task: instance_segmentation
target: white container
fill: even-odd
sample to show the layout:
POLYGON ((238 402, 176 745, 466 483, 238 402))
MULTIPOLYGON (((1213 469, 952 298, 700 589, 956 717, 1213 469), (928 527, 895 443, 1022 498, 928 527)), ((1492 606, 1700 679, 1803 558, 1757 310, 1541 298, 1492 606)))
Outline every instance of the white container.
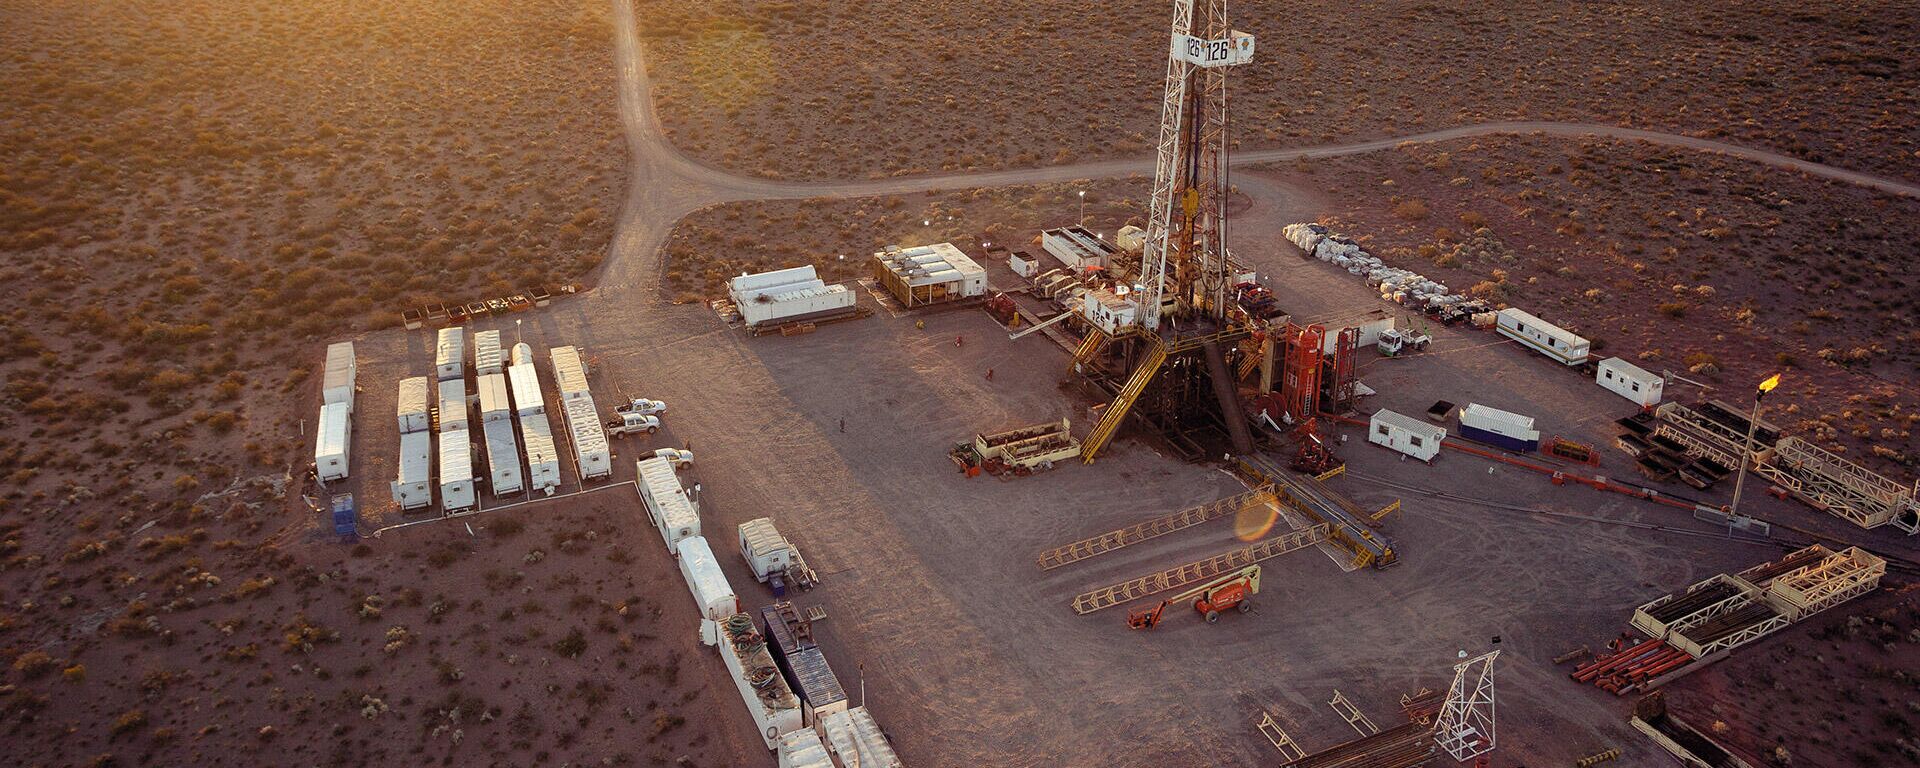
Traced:
POLYGON ((1596 373, 1596 383, 1605 388, 1618 394, 1643 407, 1655 406, 1662 401, 1664 381, 1663 377, 1649 372, 1619 357, 1612 357, 1601 361, 1598 365, 1596 373))
POLYGON ((464 429, 441 432, 439 440, 439 485, 443 510, 450 513, 470 509, 476 505, 472 458, 468 432, 464 429))
POLYGON ((1393 411, 1382 409, 1372 414, 1369 427, 1369 442, 1430 463, 1438 453, 1447 431, 1441 426, 1422 420, 1411 418, 1393 411))
POLYGON ((785 572, 793 563, 793 549, 790 543, 776 528, 771 518, 762 517, 738 525, 739 542, 741 551, 756 579, 763 583, 767 582, 770 575, 785 572))
POLYGON ((734 644, 721 638, 718 643, 720 655, 766 747, 770 750, 776 749, 782 736, 805 728, 799 698, 791 690, 783 676, 776 672, 764 689, 757 689, 749 681, 749 670, 761 670, 773 667, 773 660, 764 646, 750 652, 734 648, 734 644))
POLYGON ((577 470, 581 480, 609 476, 611 472, 611 455, 609 445, 592 399, 588 398, 566 400, 566 415, 577 463, 577 470))
POLYGON ((1497 332, 1519 342, 1530 349, 1566 365, 1577 365, 1586 361, 1590 352, 1590 344, 1587 339, 1555 326, 1517 308, 1510 308, 1499 311, 1497 318, 1497 332))
POLYGON ((1008 259, 1008 266, 1015 274, 1023 278, 1030 278, 1038 272, 1039 266, 1038 262, 1023 258, 1018 254, 1011 254, 1008 259))
POLYGON ((776 750, 778 768, 840 768, 834 764, 820 735, 814 730, 802 728, 796 731, 782 735, 776 750))
POLYGON ((768 323, 804 319, 809 317, 835 315, 854 306, 858 296, 846 286, 820 284, 779 293, 763 294, 765 301, 752 301, 742 305, 736 305, 743 321, 749 328, 768 323))
POLYGON ((390 487, 394 502, 403 510, 423 508, 432 503, 432 482, 431 475, 433 456, 431 433, 426 431, 401 433, 397 473, 390 487))
POLYGON ((530 363, 516 363, 507 369, 507 373, 515 412, 522 417, 546 412, 543 396, 535 366, 530 363))
POLYGON ((514 425, 510 419, 482 423, 488 459, 489 485, 496 497, 525 491, 524 476, 521 470, 519 449, 515 435, 514 425))
POLYGON ((761 273, 744 275, 729 279, 729 292, 737 297, 764 291, 769 288, 810 282, 818 280, 815 268, 810 265, 761 273))
POLYGON ((323 402, 345 404, 350 411, 353 409, 357 368, 353 342, 341 342, 328 345, 323 380, 323 402))
POLYGON ((702 616, 715 621, 722 621, 739 611, 737 599, 706 539, 698 535, 681 540, 676 547, 680 569, 702 616))
POLYGON ((474 346, 475 368, 477 375, 500 374, 504 366, 503 350, 501 344, 501 333, 497 330, 487 330, 474 333, 474 346))
POLYGON ((514 345, 512 352, 510 361, 512 365, 531 364, 533 361, 531 345, 522 342, 514 345))
POLYGON ((1469 403, 1458 411, 1458 420, 1462 437, 1494 445, 1511 451, 1530 452, 1538 449, 1539 432, 1533 428, 1534 421, 1531 417, 1504 411, 1473 403, 1469 403))
POLYGON ((463 378, 464 372, 464 330, 459 327, 450 327, 438 330, 436 349, 436 375, 439 380, 443 381, 463 378))
POLYGON ((526 482, 533 489, 551 495, 560 484, 560 465, 559 454, 555 446, 550 423, 546 414, 535 414, 520 418, 527 466, 526 482))
POLYGON ((565 346, 550 349, 550 357, 557 386, 564 400, 591 397, 587 378, 588 374, 584 361, 575 347, 565 346))
POLYGON ((439 382, 439 431, 444 433, 455 430, 464 431, 469 430, 468 411, 464 379, 453 379, 439 382))
POLYGON ((1396 319, 1382 310, 1372 310, 1365 317, 1339 320, 1337 328, 1329 326, 1327 333, 1323 336, 1323 354, 1334 354, 1338 347, 1340 333, 1347 328, 1354 328, 1358 331, 1357 348, 1366 349, 1374 347, 1383 333, 1396 328, 1396 319))
POLYGON ((509 395, 509 390, 506 376, 501 373, 492 373, 478 376, 479 402, 482 423, 505 421, 510 422, 514 412, 509 395))
POLYGON ((400 433, 425 432, 431 428, 429 399, 430 385, 427 376, 405 378, 399 381, 397 396, 397 424, 400 433))
POLYGON ((316 431, 315 464, 318 479, 323 482, 346 479, 349 473, 351 436, 350 407, 344 403, 327 403, 321 407, 316 431))
POLYGON ((637 489, 650 520, 660 534, 669 552, 677 552, 677 545, 683 540, 701 536, 701 525, 697 510, 688 497, 671 462, 663 458, 654 457, 636 462, 637 489))
POLYGON ((841 765, 863 768, 902 768, 903 764, 868 709, 861 706, 838 712, 824 715, 819 719, 818 728, 829 749, 839 760, 841 765))
POLYGON ((1083 227, 1071 226, 1042 231, 1042 248, 1057 258, 1065 265, 1076 272, 1084 272, 1089 266, 1107 267, 1112 265, 1112 257, 1117 252, 1113 246, 1083 227))

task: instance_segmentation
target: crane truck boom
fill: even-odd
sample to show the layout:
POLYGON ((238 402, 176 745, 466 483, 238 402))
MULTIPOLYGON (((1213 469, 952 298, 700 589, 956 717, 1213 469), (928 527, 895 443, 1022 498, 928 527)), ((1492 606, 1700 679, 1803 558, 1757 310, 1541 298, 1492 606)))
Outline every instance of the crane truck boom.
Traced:
POLYGON ((1194 610, 1203 616, 1208 623, 1216 623, 1221 612, 1237 608, 1242 614, 1251 610, 1251 596, 1258 593, 1261 568, 1256 563, 1165 599, 1154 607, 1138 609, 1128 615, 1130 629, 1152 629, 1160 623, 1165 609, 1170 605, 1191 600, 1194 610))

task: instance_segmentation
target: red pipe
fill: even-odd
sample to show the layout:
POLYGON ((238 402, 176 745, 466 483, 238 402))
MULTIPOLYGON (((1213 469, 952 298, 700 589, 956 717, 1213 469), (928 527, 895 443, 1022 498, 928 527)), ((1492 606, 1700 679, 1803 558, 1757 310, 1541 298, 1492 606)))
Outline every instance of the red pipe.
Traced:
POLYGON ((1572 674, 1574 680, 1586 682, 1602 673, 1611 670, 1664 645, 1662 641, 1647 639, 1588 667, 1575 670, 1572 674))

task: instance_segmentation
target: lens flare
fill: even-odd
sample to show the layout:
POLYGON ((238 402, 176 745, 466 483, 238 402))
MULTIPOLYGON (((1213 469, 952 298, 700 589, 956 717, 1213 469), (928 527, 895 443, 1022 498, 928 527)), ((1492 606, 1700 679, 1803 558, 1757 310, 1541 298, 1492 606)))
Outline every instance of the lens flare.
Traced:
POLYGON ((1277 506, 1270 502, 1244 505, 1236 513, 1233 523, 1235 536, 1241 540, 1250 542, 1261 539, 1269 533, 1278 519, 1277 506))

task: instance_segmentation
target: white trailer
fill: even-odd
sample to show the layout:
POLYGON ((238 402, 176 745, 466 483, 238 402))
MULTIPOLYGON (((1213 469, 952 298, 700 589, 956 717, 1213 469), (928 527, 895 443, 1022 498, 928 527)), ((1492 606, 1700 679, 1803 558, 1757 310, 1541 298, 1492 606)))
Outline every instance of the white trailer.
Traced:
POLYGON ((838 757, 841 765, 865 768, 902 768, 903 764, 875 719, 863 705, 823 716, 819 719, 818 728, 832 753, 838 757))
POLYGON ((469 428, 467 403, 464 378, 441 381, 438 386, 439 408, 439 431, 443 433, 453 430, 465 431, 469 428))
POLYGON ((323 482, 345 479, 349 476, 351 432, 350 407, 345 403, 328 403, 321 406, 318 422, 314 457, 317 479, 323 482))
POLYGON ((1499 311, 1496 322, 1498 332, 1519 342, 1530 349, 1566 365, 1578 365, 1587 361, 1590 353, 1590 344, 1587 339, 1555 326, 1517 308, 1509 308, 1499 311))
POLYGON ((1445 428, 1420 419, 1416 419, 1385 409, 1375 411, 1370 420, 1369 441, 1426 462, 1431 462, 1438 453, 1446 434, 1445 428))
POLYGON ((559 454, 555 446, 548 417, 544 414, 534 414, 520 418, 527 466, 526 482, 533 489, 551 495, 560 484, 560 465, 559 454))
POLYGON ((1534 429, 1534 418, 1473 403, 1469 403, 1457 412, 1462 437, 1497 446, 1512 451, 1524 453, 1538 450, 1540 433, 1534 429))
POLYGON ((740 549, 756 579, 762 583, 767 583, 770 577, 784 576, 787 570, 795 561, 795 552, 791 544, 776 528, 771 518, 762 517, 738 525, 740 549))
POLYGON ((430 406, 429 399, 430 387, 428 378, 423 376, 405 378, 399 381, 397 395, 397 425, 401 433, 424 432, 431 428, 430 406))
POLYGON ((766 646, 761 643, 735 643, 722 632, 718 638, 719 652, 741 698, 754 722, 764 745, 770 750, 775 749, 783 736, 805 728, 800 700, 779 673, 766 646))
POLYGON ((530 363, 516 363, 508 368, 507 371, 515 412, 522 417, 546 413, 544 399, 535 366, 530 363))
POLYGON ((1649 372, 1619 357, 1613 357, 1600 361, 1596 371, 1596 383, 1605 388, 1630 400, 1644 408, 1657 405, 1662 401, 1664 381, 1663 377, 1649 372))
POLYGON ((566 417, 576 458, 578 473, 582 481, 611 475, 611 456, 609 444, 603 428, 598 420, 596 407, 590 396, 580 399, 566 400, 566 417))
POLYGON ((471 509, 476 506, 472 453, 468 432, 464 427, 458 430, 442 431, 439 438, 439 485, 443 512, 451 513, 471 509))
POLYGON ((650 521, 660 534, 669 552, 676 552, 678 544, 683 540, 701 536, 701 525, 697 509, 682 485, 672 463, 666 459, 653 457, 636 462, 637 481, 636 486, 650 521))
POLYGON ((1339 336, 1346 328, 1354 328, 1357 332, 1357 348, 1364 349, 1377 346, 1383 333, 1397 329, 1396 318, 1383 310, 1376 309, 1350 316, 1344 316, 1330 321, 1320 322, 1328 329, 1323 338, 1323 353, 1331 355, 1337 351, 1339 344, 1339 336))
POLYGON ((557 385, 563 400, 569 400, 590 397, 587 366, 576 348, 571 346, 554 347, 550 352, 550 357, 557 385))
POLYGON ((693 536, 680 541, 677 546, 679 566, 702 617, 714 621, 722 621, 739 612, 738 601, 707 541, 703 537, 693 536))
POLYGON ((345 404, 349 411, 353 410, 357 368, 353 343, 349 341, 330 344, 327 350, 323 380, 323 402, 345 404))
POLYGON ((506 376, 501 373, 483 374, 478 377, 479 403, 482 423, 505 421, 510 422, 514 412, 509 396, 509 390, 506 376))
POLYGON ((483 421, 483 431, 488 458, 489 485, 496 497, 525 491, 524 475, 521 470, 519 449, 515 436, 514 424, 511 420, 483 421))
POLYGON ((416 431, 400 434, 400 450, 396 475, 390 487, 394 502, 403 510, 420 509, 432 503, 432 483, 431 474, 433 458, 432 435, 426 431, 416 431))
POLYGON ((464 375, 464 364, 465 340, 463 328, 458 327, 451 327, 438 330, 436 348, 436 374, 439 381, 461 379, 464 375))
POLYGON ((1116 248, 1083 227, 1076 225, 1062 228, 1042 230, 1042 248, 1057 258, 1067 267, 1077 273, 1084 273, 1088 267, 1096 266, 1103 267, 1111 266, 1116 248))
POLYGON ((497 330, 487 330, 474 333, 474 346, 475 370, 477 375, 498 374, 502 372, 504 363, 503 349, 501 345, 501 332, 497 330))
POLYGON ((777 768, 837 768, 819 734, 812 729, 803 729, 782 735, 777 750, 777 768))

